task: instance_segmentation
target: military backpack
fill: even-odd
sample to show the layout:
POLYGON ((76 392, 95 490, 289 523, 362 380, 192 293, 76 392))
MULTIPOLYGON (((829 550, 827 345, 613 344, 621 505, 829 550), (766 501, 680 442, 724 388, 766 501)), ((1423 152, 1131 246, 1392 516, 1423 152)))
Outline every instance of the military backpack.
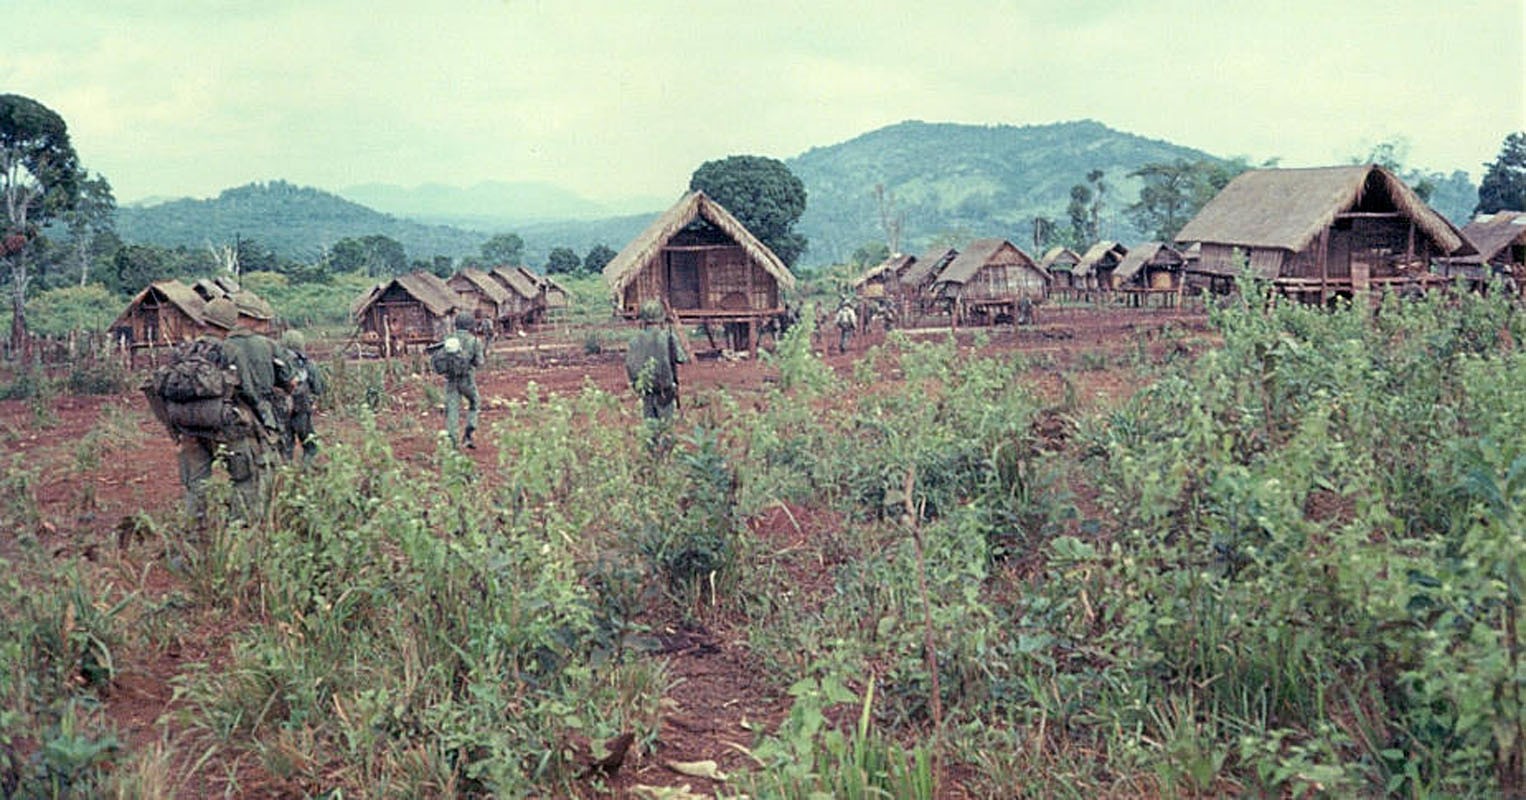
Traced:
POLYGON ((450 379, 459 379, 468 377, 471 372, 471 358, 467 350, 465 338, 462 334, 454 333, 445 338, 440 344, 433 349, 431 356, 431 367, 435 373, 450 379))
POLYGON ((246 435, 253 429, 249 413, 234 399, 240 379, 225 351, 223 342, 209 338, 201 338, 179 346, 173 351, 170 361, 153 372, 142 388, 154 414, 177 437, 183 435, 223 442, 233 441, 246 435))

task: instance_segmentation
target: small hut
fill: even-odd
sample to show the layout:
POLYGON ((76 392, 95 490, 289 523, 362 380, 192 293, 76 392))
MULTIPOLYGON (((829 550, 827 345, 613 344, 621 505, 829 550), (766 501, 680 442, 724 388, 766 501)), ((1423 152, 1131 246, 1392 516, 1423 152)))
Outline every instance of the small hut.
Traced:
POLYGON ((1238 273, 1237 251, 1242 254, 1254 276, 1270 281, 1282 294, 1313 302, 1381 289, 1423 288, 1445 282, 1446 277, 1431 270, 1431 264, 1444 258, 1471 255, 1476 250, 1447 219, 1433 210, 1392 172, 1376 164, 1317 168, 1251 170, 1236 177, 1177 233, 1178 244, 1201 243, 1201 255, 1187 278, 1191 284, 1220 292, 1238 273))
POLYGON ((457 293, 463 305, 461 310, 471 312, 481 325, 495 331, 502 329, 512 309, 511 298, 508 290, 484 271, 472 268, 464 268, 446 280, 447 285, 457 293))
POLYGON ((855 295, 864 301, 878 301, 894 299, 898 295, 900 276, 916 258, 908 254, 894 254, 882 262, 868 269, 853 281, 852 287, 855 295))
POLYGON ((170 347, 214 330, 204 318, 204 308, 210 300, 222 297, 233 299, 238 310, 240 325, 262 333, 270 333, 273 328, 275 315, 268 303, 250 291, 237 288, 236 284, 216 282, 208 279, 189 286, 173 278, 151 283, 132 298, 125 309, 111 324, 108 330, 114 342, 127 348, 135 359, 138 352, 161 347, 170 347))
POLYGON ((430 272, 416 271, 377 284, 357 298, 352 305, 352 318, 359 329, 361 341, 376 347, 382 356, 389 357, 395 353, 406 352, 410 345, 425 345, 439 340, 453 328, 453 318, 457 312, 470 308, 445 281, 430 272))
POLYGON ((1016 319, 1016 304, 1023 298, 1037 302, 1047 297, 1050 278, 1027 254, 1006 239, 988 238, 973 241, 941 270, 934 281, 934 294, 952 300, 956 320, 987 324, 1004 319, 1016 319))
POLYGON ((1162 242, 1152 241, 1131 248, 1113 273, 1114 287, 1125 293, 1131 305, 1141 306, 1148 304, 1152 297, 1158 299, 1162 305, 1175 306, 1184 285, 1184 268, 1186 261, 1180 252, 1162 242))
POLYGON ((550 276, 545 274, 529 273, 536 278, 542 290, 544 301, 544 308, 547 314, 558 314, 570 307, 572 294, 568 289, 550 276))
POLYGON ((506 331, 522 330, 525 326, 538 320, 545 308, 545 299, 541 288, 530 272, 521 267, 501 265, 494 268, 487 274, 508 292, 507 309, 504 325, 506 331))
POLYGON ((1478 253, 1450 259, 1448 263, 1448 273, 1481 285, 1490 281, 1498 281, 1507 285, 1513 283, 1517 292, 1526 291, 1526 211, 1500 211, 1492 214, 1480 215, 1460 231, 1478 253))
POLYGON ((1103 240, 1095 243, 1080 257, 1074 271, 1083 289, 1090 291, 1110 291, 1114 288, 1114 272, 1128 253, 1128 248, 1114 241, 1103 240))
POLYGON ((264 300, 251 291, 242 288, 234 278, 227 276, 199 279, 191 285, 191 289, 205 302, 209 302, 220 297, 224 297, 234 302, 237 311, 240 325, 256 332, 268 335, 274 331, 276 319, 274 309, 264 300))
POLYGON ((939 299, 933 293, 932 288, 941 272, 958 254, 958 249, 946 246, 934 246, 911 261, 902 272, 899 279, 899 286, 904 318, 909 312, 927 313, 940 307, 939 299))
POLYGON ((1069 294, 1083 288, 1080 277, 1075 272, 1081 256, 1066 246, 1056 246, 1048 249, 1039 260, 1038 266, 1051 276, 1051 292, 1069 294))
POLYGON ((603 274, 611 290, 616 308, 626 318, 635 318, 643 302, 658 301, 683 323, 719 323, 733 331, 733 348, 745 347, 756 354, 760 324, 784 310, 783 292, 794 287, 794 277, 782 261, 718 203, 700 191, 690 191, 630 242, 604 267, 603 274))

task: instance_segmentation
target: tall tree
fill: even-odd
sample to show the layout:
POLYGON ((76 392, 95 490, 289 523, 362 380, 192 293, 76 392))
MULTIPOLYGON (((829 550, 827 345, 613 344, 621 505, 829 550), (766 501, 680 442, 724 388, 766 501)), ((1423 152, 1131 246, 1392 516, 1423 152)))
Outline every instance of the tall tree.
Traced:
POLYGON ((545 270, 547 274, 576 274, 581 265, 581 260, 570 247, 555 247, 549 252, 545 270))
POLYGON ((601 243, 593 246, 583 258, 583 271, 590 274, 598 273, 618 254, 613 249, 601 243))
POLYGON ((0 192, 3 196, 5 209, 3 238, 0 242, 0 254, 10 271, 12 295, 12 346, 20 351, 26 343, 25 307, 30 243, 51 220, 75 206, 82 173, 64 121, 58 114, 37 101, 15 94, 0 95, 0 192))
POLYGON ((1104 205, 1104 196, 1108 188, 1103 179, 1105 174, 1102 169, 1093 169, 1087 173, 1086 179, 1090 186, 1093 198, 1088 210, 1089 216, 1089 239, 1094 242, 1100 239, 1102 235, 1101 216, 1104 205))
POLYGON ((372 277, 392 276, 407 272, 409 265, 405 250, 402 244, 384 235, 374 234, 355 239, 347 237, 336 242, 326 255, 329 269, 335 272, 361 271, 372 277))
POLYGON ((905 222, 905 212, 898 208, 893 193, 886 188, 883 183, 876 183, 874 189, 881 225, 885 235, 885 240, 888 252, 892 254, 900 252, 900 244, 905 222))
POLYGON ((760 156, 731 156, 724 159, 703 163, 691 177, 690 189, 703 191, 723 206, 788 266, 792 266, 808 246, 805 237, 793 231, 793 227, 805 210, 807 201, 805 185, 782 161, 760 156))
POLYGON ((1091 225, 1090 205, 1093 200, 1092 190, 1084 184, 1074 184, 1071 189, 1070 195, 1071 199, 1067 207, 1067 214, 1070 220, 1072 245, 1079 251, 1084 249, 1095 241, 1091 225))
POLYGON ((523 265, 524 242, 520 236, 512 233, 507 234, 497 234, 488 239, 481 247, 482 258, 489 267, 504 265, 513 266, 523 265))
POLYGON ((73 209, 61 215, 71 236, 72 254, 79 272, 79 286, 88 285, 92 248, 99 235, 113 232, 116 205, 111 186, 105 178, 97 173, 94 177, 81 181, 78 201, 73 209))
POLYGON ((1487 165, 1487 170, 1478 189, 1479 199, 1474 211, 1477 215, 1504 210, 1526 210, 1526 132, 1513 132, 1506 137, 1495 161, 1487 165))
POLYGON ((1242 159, 1225 162, 1202 160, 1188 162, 1183 158, 1167 163, 1148 163, 1129 174, 1144 179, 1139 201, 1127 207, 1126 213, 1141 230, 1150 231, 1152 237, 1164 242, 1173 241, 1178 231, 1236 175, 1248 168, 1242 159))

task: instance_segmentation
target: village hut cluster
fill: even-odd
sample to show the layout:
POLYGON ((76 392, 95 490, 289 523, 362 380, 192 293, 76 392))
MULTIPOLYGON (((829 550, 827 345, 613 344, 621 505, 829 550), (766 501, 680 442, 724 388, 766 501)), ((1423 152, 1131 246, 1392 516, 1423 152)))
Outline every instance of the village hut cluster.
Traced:
POLYGON ((350 310, 362 346, 386 357, 440 341, 452 328, 456 317, 465 312, 475 319, 478 332, 490 339, 500 334, 521 333, 567 307, 570 299, 568 291, 553 279, 522 266, 501 266, 486 270, 466 268, 445 279, 425 271, 415 271, 378 282, 354 300, 350 310))
POLYGON ((205 316, 206 305, 217 298, 229 298, 237 308, 240 325, 260 333, 271 334, 277 325, 276 313, 269 303, 252 292, 239 286, 231 277, 202 278, 189 285, 174 279, 155 281, 136 294, 108 329, 113 343, 126 352, 134 363, 142 355, 152 356, 155 349, 170 347, 210 332, 212 328, 205 316))
POLYGON ((1114 241, 1096 241, 1083 254, 1062 246, 1048 249, 1035 261, 1008 240, 980 239, 960 250, 940 246, 920 255, 895 254, 856 279, 853 292, 866 307, 893 306, 902 316, 944 314, 951 324, 984 324, 1012 319, 1015 303, 1056 299, 1136 306, 1176 307, 1184 296, 1231 293, 1242 273, 1267 282, 1282 296, 1313 303, 1392 293, 1409 294, 1462 280, 1475 289, 1497 284, 1519 293, 1526 280, 1526 215, 1507 211, 1476 220, 1461 232, 1390 171, 1377 165, 1251 170, 1236 177, 1181 229, 1174 242, 1149 241, 1128 246, 1114 241))

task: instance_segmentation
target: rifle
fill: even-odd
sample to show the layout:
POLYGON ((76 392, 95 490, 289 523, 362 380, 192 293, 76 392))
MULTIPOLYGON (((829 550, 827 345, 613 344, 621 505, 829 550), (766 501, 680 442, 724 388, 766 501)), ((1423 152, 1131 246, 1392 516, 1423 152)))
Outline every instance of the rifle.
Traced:
MULTIPOLYGON (((693 351, 688 341, 684 327, 676 312, 670 304, 667 298, 663 297, 661 301, 670 326, 670 331, 678 340, 684 351, 692 357, 693 351)), ((672 363, 672 369, 676 410, 681 411, 682 407, 679 373, 676 363, 672 363)), ((671 351, 665 355, 671 359, 671 351)))

